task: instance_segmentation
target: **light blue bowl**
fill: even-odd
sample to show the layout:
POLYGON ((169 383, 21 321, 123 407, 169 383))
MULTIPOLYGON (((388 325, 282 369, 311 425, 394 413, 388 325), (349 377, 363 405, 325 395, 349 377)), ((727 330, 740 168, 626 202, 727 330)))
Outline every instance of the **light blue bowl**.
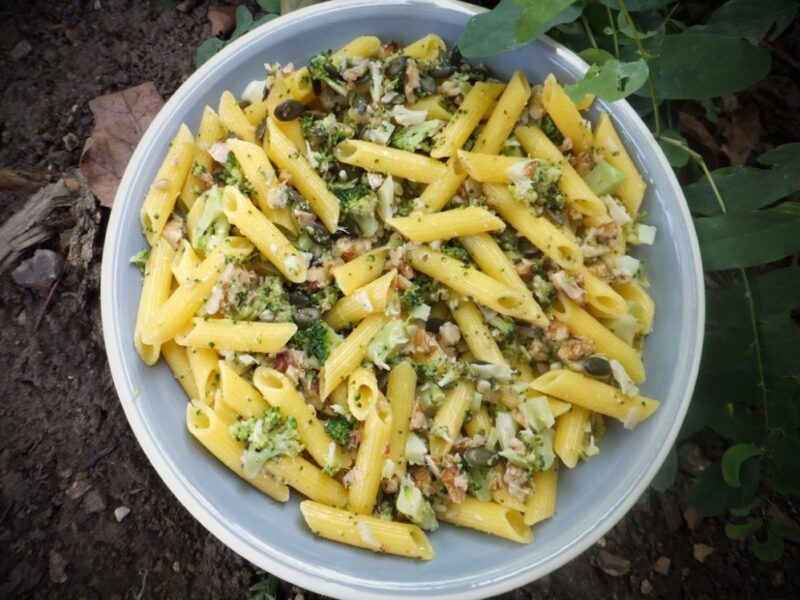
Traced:
MULTIPOLYGON (((186 396, 163 363, 152 369, 144 366, 133 349, 133 333, 142 278, 127 259, 145 245, 138 219, 141 203, 173 136, 182 121, 196 130, 204 105, 217 106, 220 95, 227 88, 238 94, 249 81, 262 76, 264 62, 301 63, 320 50, 339 47, 357 35, 372 34, 406 43, 433 32, 452 44, 469 18, 480 8, 448 1, 395 1, 345 0, 318 5, 275 20, 221 52, 196 72, 172 97, 149 128, 132 157, 118 191, 107 234, 102 271, 102 309, 106 345, 113 378, 130 425, 153 466, 182 504, 220 540, 255 565, 305 588, 340 598, 476 598, 497 594, 521 586, 548 573, 581 553, 617 523, 646 489, 674 441, 691 398, 701 352, 704 313, 703 281, 697 242, 683 194, 669 166, 650 133, 627 103, 594 103, 592 121, 601 109, 609 112, 649 186, 643 207, 658 230, 656 243, 637 252, 647 267, 657 308, 654 333, 648 338, 644 357, 648 376, 642 392, 663 402, 654 416, 631 432, 613 425, 602 443, 600 455, 572 471, 561 470, 557 515, 535 528, 535 541, 526 547, 467 530, 444 526, 430 536, 438 556, 426 563, 374 554, 316 538, 304 526, 297 504, 298 495, 284 505, 271 501, 232 474, 197 444, 184 427, 186 396)), ((550 71, 565 82, 579 77, 587 66, 573 53, 545 39, 518 51, 487 61, 499 76, 507 79, 515 70, 523 70, 532 81, 541 81, 550 71)))

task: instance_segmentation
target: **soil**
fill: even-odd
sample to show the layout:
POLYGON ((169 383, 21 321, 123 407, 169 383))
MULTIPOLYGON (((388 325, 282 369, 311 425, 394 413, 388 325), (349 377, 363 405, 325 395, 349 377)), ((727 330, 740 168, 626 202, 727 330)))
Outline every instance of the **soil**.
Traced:
MULTIPOLYGON (((98 292, 102 229, 109 212, 90 203, 63 210, 56 222, 66 231, 75 224, 87 230, 83 255, 68 262, 67 271, 48 293, 20 289, 6 272, 0 280, 0 598, 241 598, 249 598, 248 588, 267 577, 212 537, 174 498, 145 459, 124 418, 110 378, 102 342, 98 292), (131 511, 121 522, 114 515, 119 506, 131 511)), ((149 1, 69 0, 58 2, 6 0, 0 10, 0 166, 40 173, 55 179, 77 166, 81 148, 92 127, 89 99, 151 80, 166 99, 193 70, 195 49, 209 34, 206 2, 187 2, 187 12, 157 9, 149 1), (80 141, 74 146, 63 139, 70 133, 80 141), (26 41, 31 51, 14 59, 25 48, 26 41)), ((505 598, 777 598, 800 597, 798 546, 789 544, 781 562, 759 563, 744 544, 726 539, 721 519, 695 519, 682 500, 692 474, 680 470, 676 484, 663 494, 650 490, 626 518, 590 550, 546 578, 508 594, 505 598), (697 543, 714 550, 703 562, 692 556, 697 543)), ((775 45, 776 85, 798 97, 796 39, 800 33, 797 23, 775 45)), ((762 140, 783 138, 788 134, 770 108, 770 93, 749 96, 762 109, 762 140)), ((1 189, 0 222, 5 222, 25 201, 30 191, 1 189)), ((695 440, 706 455, 718 458, 720 445, 706 434, 695 440)), ((39 245, 66 254, 70 231, 39 245)), ((277 598, 318 597, 281 582, 277 598)))

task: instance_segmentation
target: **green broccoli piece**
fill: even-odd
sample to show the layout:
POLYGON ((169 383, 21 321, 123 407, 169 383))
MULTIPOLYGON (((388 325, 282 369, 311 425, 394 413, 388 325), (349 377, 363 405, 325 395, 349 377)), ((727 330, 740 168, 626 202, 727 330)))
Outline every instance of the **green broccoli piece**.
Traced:
POLYGON ((191 233, 191 237, 196 247, 206 252, 211 250, 224 238, 228 236, 230 229, 230 225, 222 209, 222 188, 214 186, 206 196, 204 209, 191 233))
POLYGON ((199 177, 208 171, 205 165, 201 164, 194 160, 192 167, 191 172, 194 177, 199 177))
POLYGON ((338 334, 326 323, 320 319, 316 319, 304 329, 299 329, 292 339, 293 344, 316 357, 320 362, 324 362, 329 356, 331 351, 336 345, 342 341, 342 337, 338 334))
POLYGON ((545 135, 556 145, 560 146, 564 142, 564 137, 553 120, 549 115, 543 115, 545 116, 541 119, 540 128, 545 135))
POLYGON ((533 291, 537 301, 544 307, 547 307, 551 305, 555 297, 556 293, 554 284, 536 273, 533 278, 533 291))
POLYGON ((334 285, 329 285, 312 294, 310 298, 311 304, 322 312, 325 312, 329 310, 335 305, 339 298, 339 293, 337 289, 334 285))
POLYGON ((339 445, 345 447, 349 446, 349 439, 354 427, 353 423, 343 415, 335 415, 327 420, 324 425, 325 430, 334 440, 339 445))
POLYGON ((343 216, 350 218, 354 221, 362 237, 370 237, 375 234, 378 229, 378 220, 376 214, 377 203, 378 199, 377 194, 366 186, 362 184, 358 184, 348 189, 342 190, 337 192, 343 216))
POLYGON ((400 490, 397 497, 396 504, 397 510, 404 515, 411 521, 426 530, 432 530, 436 529, 438 525, 435 513, 429 502, 423 497, 422 492, 407 478, 402 481, 400 490))
POLYGON ((405 151, 412 152, 419 150, 426 152, 430 152, 431 148, 430 138, 443 126, 444 122, 436 119, 425 121, 407 126, 394 132, 390 140, 390 145, 394 147, 405 151))
POLYGON ((341 83, 334 80, 329 70, 335 70, 332 60, 332 52, 330 50, 319 53, 311 58, 308 65, 309 75, 313 81, 319 81, 325 83, 340 95, 348 97, 348 90, 341 83))
POLYGON ((150 255, 150 248, 143 248, 129 259, 130 264, 132 264, 139 269, 142 274, 144 274, 146 265, 150 255))
POLYGON ((546 209, 554 213, 560 213, 566 205, 566 198, 559 188, 558 183, 561 177, 561 170, 554 165, 544 160, 534 159, 533 164, 535 168, 532 175, 528 176, 521 173, 514 177, 509 189, 514 197, 525 202, 540 214, 546 209))
POLYGON ((491 500, 492 496, 490 484, 491 480, 491 475, 493 470, 489 468, 473 467, 468 466, 466 470, 468 481, 468 489, 471 494, 480 501, 487 502, 491 500))
POLYGON ((555 459, 553 444, 554 430, 546 429, 539 433, 535 433, 527 428, 517 434, 518 439, 523 442, 525 449, 525 455, 510 448, 506 448, 498 453, 511 463, 525 469, 530 473, 547 470, 551 467, 555 459))
POLYGON ((515 336, 517 331, 517 326, 513 319, 507 318, 504 317, 492 310, 481 307, 481 311, 484 317, 491 326, 496 329, 502 339, 509 340, 515 336))
POLYGON ((223 166, 223 170, 219 174, 220 181, 226 185, 230 185, 238 187, 242 193, 249 196, 254 193, 254 189, 251 183, 246 179, 236 158, 233 152, 229 152, 226 160, 223 166))
POLYGON ((285 420, 281 418, 280 409, 276 407, 270 407, 259 418, 251 417, 241 421, 231 426, 230 431, 236 439, 245 442, 245 450, 242 456, 244 474, 248 479, 256 476, 266 462, 282 456, 295 456, 304 449, 298 435, 296 418, 290 417, 285 420))
POLYGON ((374 337, 367 348, 366 357, 379 367, 389 370, 389 366, 386 361, 393 357, 398 350, 409 341, 406 323, 401 319, 395 319, 386 324, 374 337))
POLYGON ((411 282, 411 286, 404 291, 401 296, 401 303, 408 309, 424 304, 432 304, 441 298, 441 290, 437 282, 431 278, 421 273, 416 273, 411 282))
POLYGON ((243 289, 236 294, 236 301, 233 309, 225 313, 230 319, 250 321, 258 319, 266 321, 279 322, 287 322, 292 320, 293 314, 293 309, 280 277, 263 277, 257 289, 243 289))
POLYGON ((445 394, 441 387, 434 383, 432 383, 427 388, 423 388, 419 394, 419 398, 422 409, 425 411, 431 410, 441 405, 445 398, 445 394))
POLYGON ((447 255, 460 261, 465 265, 469 265, 471 261, 469 253, 459 244, 453 241, 445 243, 442 247, 442 252, 447 255))
POLYGON ((394 216, 407 216, 414 211, 414 199, 410 196, 406 198, 401 198, 394 212, 394 216))

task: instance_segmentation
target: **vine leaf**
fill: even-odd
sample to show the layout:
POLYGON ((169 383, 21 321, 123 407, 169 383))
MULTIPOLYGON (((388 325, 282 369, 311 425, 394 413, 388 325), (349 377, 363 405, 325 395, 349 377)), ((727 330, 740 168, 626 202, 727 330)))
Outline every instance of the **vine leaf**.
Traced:
POLYGON ((519 42, 527 42, 537 37, 552 27, 565 21, 558 23, 554 22, 560 14, 577 1, 575 0, 514 0, 523 7, 523 13, 516 24, 515 39, 519 42))
POLYGON ((786 494, 800 495, 800 461, 797 460, 800 455, 800 442, 787 437, 783 437, 772 445, 772 456, 777 471, 772 483, 774 488, 780 492, 786 494))
POLYGON ((280 13, 281 7, 281 0, 257 0, 257 4, 267 13, 280 13))
POLYGON ((742 467, 741 472, 741 487, 735 488, 727 485, 722 475, 720 463, 715 463, 704 470, 697 479, 687 493, 686 498, 687 503, 694 507, 701 516, 717 516, 723 514, 732 508, 736 508, 746 505, 753 499, 758 485, 760 470, 760 461, 746 461, 742 467))
POLYGON ((752 444, 746 443, 740 443, 729 447, 723 455, 721 462, 721 470, 724 480, 729 486, 737 488, 741 486, 740 474, 740 470, 743 464, 748 460, 762 454, 762 450, 758 447, 752 444))
MULTIPOLYGON (((630 12, 635 12, 651 10, 657 8, 662 7, 672 2, 674 0, 626 0, 625 5, 630 12)), ((620 10, 620 5, 618 0, 600 0, 600 3, 615 10, 620 10)))
POLYGON ((632 62, 621 62, 613 58, 605 60, 601 63, 592 64, 582 79, 574 84, 565 85, 564 89, 571 99, 577 103, 582 102, 585 96, 593 94, 609 102, 620 100, 634 93, 646 83, 648 75, 648 69, 647 62, 642 59, 632 62))
POLYGON ((650 72, 659 98, 663 100, 702 99, 728 95, 746 88, 761 80, 769 73, 771 62, 769 52, 743 40, 728 36, 698 32, 665 35, 657 53, 649 61, 650 72))
POLYGON ((767 538, 763 541, 753 541, 752 547, 754 553, 762 562, 774 562, 780 559, 783 553, 785 544, 782 536, 777 532, 772 524, 767 525, 767 538))
POLYGON ((764 39, 768 32, 773 29, 769 39, 774 40, 792 23, 797 13, 798 6, 795 0, 771 0, 767 2, 760 0, 729 0, 715 11, 708 20, 706 24, 697 28, 705 32, 723 34, 744 38, 753 44, 757 44, 764 39))
POLYGON ((725 525, 725 533, 728 538, 734 540, 741 540, 751 534, 760 530, 764 522, 762 518, 756 518, 742 524, 735 524, 729 523, 725 525))

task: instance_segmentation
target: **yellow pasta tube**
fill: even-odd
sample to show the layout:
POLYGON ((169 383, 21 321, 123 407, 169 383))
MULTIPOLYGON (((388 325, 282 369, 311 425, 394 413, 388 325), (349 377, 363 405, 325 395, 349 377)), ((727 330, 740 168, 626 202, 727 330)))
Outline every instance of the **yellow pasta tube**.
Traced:
POLYGON ((176 341, 181 345, 212 348, 219 350, 226 350, 239 352, 274 353, 283 348, 297 330, 297 326, 293 323, 277 323, 236 321, 229 319, 216 319, 196 317, 192 319, 193 327, 184 335, 176 335, 176 341))
POLYGON ((220 360, 218 364, 220 375, 222 398, 225 403, 239 415, 246 418, 261 416, 269 405, 257 389, 233 370, 226 361, 220 360))
POLYGON ((355 513, 371 515, 376 502, 381 479, 384 461, 388 458, 389 443, 392 426, 392 414, 389 405, 381 398, 373 407, 365 422, 355 462, 356 475, 353 479, 348 489, 349 502, 347 507, 355 513))
POLYGON ((343 485, 318 468, 314 464, 298 455, 293 457, 284 457, 265 463, 264 467, 266 471, 307 497, 313 500, 332 506, 341 507, 346 506, 347 500, 347 492, 343 485))
POLYGON ((626 300, 608 284, 586 268, 581 271, 583 279, 583 286, 587 295, 587 305, 590 312, 598 318, 611 319, 615 319, 620 318, 627 314, 628 308, 626 300))
POLYGON ((229 222, 238 228, 245 237, 250 240, 267 259, 291 282, 300 283, 306 281, 307 275, 308 259, 301 251, 294 247, 278 228, 260 211, 235 186, 226 186, 223 192, 222 208, 229 222))
MULTIPOLYGON (((291 94, 283 74, 279 71, 275 76, 275 80, 266 101, 268 115, 275 116, 275 111, 278 105, 291 97, 291 94)), ((293 143, 298 148, 305 149, 305 141, 299 119, 295 119, 288 121, 283 121, 276 119, 275 123, 293 143)))
POLYGON ((370 314, 384 311, 392 295, 392 285, 397 274, 397 270, 393 269, 377 279, 363 286, 348 296, 342 298, 322 317, 334 330, 339 330, 363 319, 370 314))
POLYGON ((144 343, 153 344, 162 343, 174 337, 189 321, 206 301, 226 264, 226 258, 243 259, 253 251, 252 245, 242 238, 227 238, 218 244, 200 265, 195 270, 191 279, 184 281, 149 320, 142 329, 142 339, 144 343))
POLYGON ((425 560, 433 559, 435 553, 424 532, 417 525, 389 521, 374 517, 356 514, 311 501, 300 502, 300 508, 307 525, 314 534, 333 541, 371 550, 375 552, 385 553, 425 560))
POLYGON ((174 278, 179 285, 191 277, 196 268, 201 262, 190 242, 183 238, 179 243, 178 249, 173 259, 171 266, 171 271, 174 278))
POLYGON ((161 353, 165 359, 175 378, 182 387, 190 399, 199 399, 200 397, 192 372, 187 353, 185 348, 176 344, 173 340, 169 340, 161 345, 161 353))
POLYGON ((346 263, 333 268, 332 273, 338 287, 345 295, 349 295, 379 277, 383 270, 388 254, 388 248, 378 248, 355 258, 346 263))
POLYGON ((510 135, 516 123, 526 106, 531 94, 531 88, 524 73, 518 70, 510 79, 491 114, 486 124, 480 133, 474 145, 474 152, 489 154, 496 154, 500 152, 505 141, 510 135))
POLYGON ((215 142, 224 140, 227 134, 215 111, 206 105, 203 113, 196 138, 196 145, 191 166, 188 173, 180 195, 181 201, 186 211, 190 210, 197 198, 208 185, 201 178, 193 173, 195 166, 202 171, 208 172, 212 168, 213 160, 208 151, 215 142))
POLYGON ((437 160, 424 155, 397 149, 370 142, 359 140, 345 140, 337 145, 335 149, 335 157, 341 162, 362 168, 368 171, 386 173, 416 182, 430 183, 444 176, 446 172, 446 166, 437 160))
POLYGON ((221 95, 218 111, 220 120, 225 128, 239 138, 247 142, 256 143, 255 135, 256 127, 249 121, 233 95, 230 91, 226 91, 221 95))
POLYGON ((533 492, 526 501, 524 512, 524 519, 525 525, 529 526, 555 515, 557 492, 557 481, 558 473, 555 466, 550 469, 545 471, 540 471, 533 474, 533 492))
POLYGON ((198 394, 194 399, 200 400, 206 404, 210 405, 214 404, 216 390, 218 389, 218 365, 219 357, 215 351, 207 348, 189 346, 187 349, 187 355, 189 364, 198 394))
POLYGON ((453 156, 456 151, 462 147, 481 120, 490 109, 495 101, 505 88, 505 84, 499 83, 477 82, 466 95, 458 110, 439 133, 430 155, 434 158, 443 158, 453 156))
POLYGON ((194 138, 186 125, 182 123, 177 134, 171 143, 169 149, 145 198, 140 213, 141 224, 144 234, 151 246, 155 245, 160 236, 173 210, 177 197, 183 186, 190 169, 195 150, 194 138))
POLYGON ((608 114, 602 113, 598 119, 594 136, 594 145, 597 152, 610 164, 625 175, 625 179, 617 188, 615 193, 625 206, 631 216, 635 217, 641 204, 647 186, 619 137, 608 114))
POLYGON ((510 184, 512 181, 507 173, 508 169, 523 161, 530 160, 521 157, 509 156, 499 156, 459 150, 456 155, 462 166, 470 176, 478 182, 502 184, 510 184))
POLYGON ((438 409, 431 425, 429 442, 431 454, 434 458, 444 456, 461 436, 461 430, 467 411, 473 399, 474 387, 472 383, 460 380, 452 389, 448 391, 442 404, 438 409))
POLYGON ((320 397, 323 402, 359 365, 365 356, 367 348, 373 338, 390 319, 380 312, 367 317, 339 344, 333 348, 320 373, 320 397))
POLYGON ((374 407, 382 397, 382 395, 379 389, 376 377, 373 370, 359 366, 352 371, 348 378, 347 385, 347 401, 348 407, 353 417, 360 421, 366 420, 371 413, 374 407))
POLYGON ((427 111, 426 120, 430 120, 435 119, 447 121, 451 118, 452 114, 445 105, 441 95, 436 94, 421 99, 411 104, 406 105, 406 108, 413 111, 419 111, 423 110, 427 111))
POLYGON ((471 417, 469 421, 465 423, 464 427, 467 433, 470 437, 474 437, 477 435, 488 435, 492 427, 492 423, 491 418, 485 405, 482 405, 478 411, 471 414, 471 417))
POLYGON ((640 323, 642 332, 647 335, 652 329, 652 324, 655 308, 655 304, 650 296, 638 282, 630 282, 629 283, 619 284, 616 287, 617 292, 626 300, 629 306, 629 312, 640 323))
POLYGON ((576 405, 568 412, 557 418, 553 443, 553 448, 555 453, 567 467, 571 469, 575 467, 580 457, 582 448, 585 440, 591 412, 580 406, 576 405))
POLYGON ((648 418, 660 406, 658 401, 642 396, 625 396, 619 389, 587 376, 568 370, 561 369, 550 371, 540 376, 530 384, 537 390, 598 413, 616 418, 630 427, 648 418))
POLYGON ((441 51, 442 53, 446 48, 444 41, 437 35, 433 34, 429 34, 405 47, 402 51, 404 55, 421 60, 432 61, 438 59, 441 51))
POLYGON ((641 383, 645 378, 645 371, 641 358, 636 350, 617 337, 596 319, 577 305, 565 297, 560 297, 559 301, 555 302, 552 308, 553 316, 566 324, 572 335, 586 337, 594 342, 596 350, 609 358, 620 362, 628 374, 635 383, 641 383))
POLYGON ((476 359, 499 365, 507 365, 506 360, 492 336, 491 332, 478 308, 474 303, 467 301, 460 301, 451 311, 453 316, 470 351, 476 359))
POLYGON ((339 203, 337 199, 328 189, 325 183, 303 156, 301 152, 289 139, 278 126, 273 118, 267 120, 269 132, 268 157, 280 168, 284 169, 292 175, 293 184, 308 202, 311 208, 331 233, 335 232, 338 226, 339 212, 339 203))
POLYGON ((448 503, 446 510, 442 512, 437 512, 437 518, 441 521, 462 527, 466 527, 501 537, 519 543, 530 543, 534 537, 530 528, 525 525, 523 516, 519 511, 491 502, 483 502, 468 496, 462 503, 448 503))
POLYGON ((299 393, 285 375, 274 369, 259 366, 253 374, 253 384, 269 404, 279 408, 283 417, 294 417, 297 422, 297 432, 305 448, 314 459, 328 474, 348 466, 351 462, 349 457, 326 432, 323 425, 317 418, 315 412, 299 393))
POLYGON ((445 240, 464 235, 472 235, 492 231, 501 231, 506 228, 504 222, 485 209, 474 206, 458 208, 437 213, 425 214, 416 213, 406 217, 397 217, 386 220, 388 224, 396 229, 405 237, 416 243, 424 243, 439 240, 445 240))
POLYGON ((575 271, 581 268, 583 264, 583 255, 578 245, 564 234, 561 230, 544 217, 537 217, 532 214, 525 204, 513 198, 505 186, 494 184, 484 184, 484 190, 494 207, 506 221, 548 257, 561 267, 569 271, 575 271))
POLYGON ((403 361, 392 368, 388 378, 386 395, 392 412, 392 425, 389 440, 389 459, 393 462, 396 475, 401 478, 405 475, 407 468, 405 452, 406 444, 410 428, 410 417, 414 406, 417 378, 416 372, 409 362, 403 361))
POLYGON ((591 149, 593 140, 591 126, 587 120, 583 119, 576 106, 557 81, 554 75, 550 74, 545 79, 542 92, 542 103, 545 110, 552 119, 561 133, 572 141, 572 148, 575 153, 587 152, 591 149))
POLYGON ((451 157, 446 164, 446 170, 444 175, 426 187, 419 199, 420 204, 424 207, 424 212, 435 212, 442 209, 453 197, 458 189, 468 176, 463 167, 456 157, 451 157))
POLYGON ((156 363, 160 355, 160 344, 145 344, 141 338, 143 326, 169 297, 172 278, 171 266, 175 256, 175 252, 170 244, 163 238, 159 238, 152 250, 145 266, 144 278, 137 316, 134 335, 134 346, 145 364, 151 366, 156 363))
POLYGON ((530 317, 525 310, 525 298, 516 291, 475 269, 465 266, 459 260, 433 250, 425 245, 409 250, 406 255, 413 268, 433 278, 461 294, 470 298, 476 302, 503 314, 523 318, 530 317))
POLYGON ((557 166, 562 171, 557 185, 567 198, 568 202, 579 212, 589 217, 607 220, 608 216, 606 206, 588 186, 566 159, 560 151, 539 128, 531 127, 517 127, 514 133, 527 153, 533 158, 543 159, 557 166))
POLYGON ((248 483, 279 502, 286 502, 289 497, 289 488, 284 484, 279 482, 273 475, 262 472, 252 479, 246 478, 242 467, 241 456, 244 449, 244 444, 233 437, 228 430, 228 425, 219 418, 209 406, 199 402, 193 402, 187 405, 186 414, 187 428, 192 435, 227 467, 248 483))
POLYGON ((517 511, 524 514, 525 512, 525 503, 521 501, 510 493, 506 488, 502 487, 492 491, 492 501, 500 505, 517 511))

